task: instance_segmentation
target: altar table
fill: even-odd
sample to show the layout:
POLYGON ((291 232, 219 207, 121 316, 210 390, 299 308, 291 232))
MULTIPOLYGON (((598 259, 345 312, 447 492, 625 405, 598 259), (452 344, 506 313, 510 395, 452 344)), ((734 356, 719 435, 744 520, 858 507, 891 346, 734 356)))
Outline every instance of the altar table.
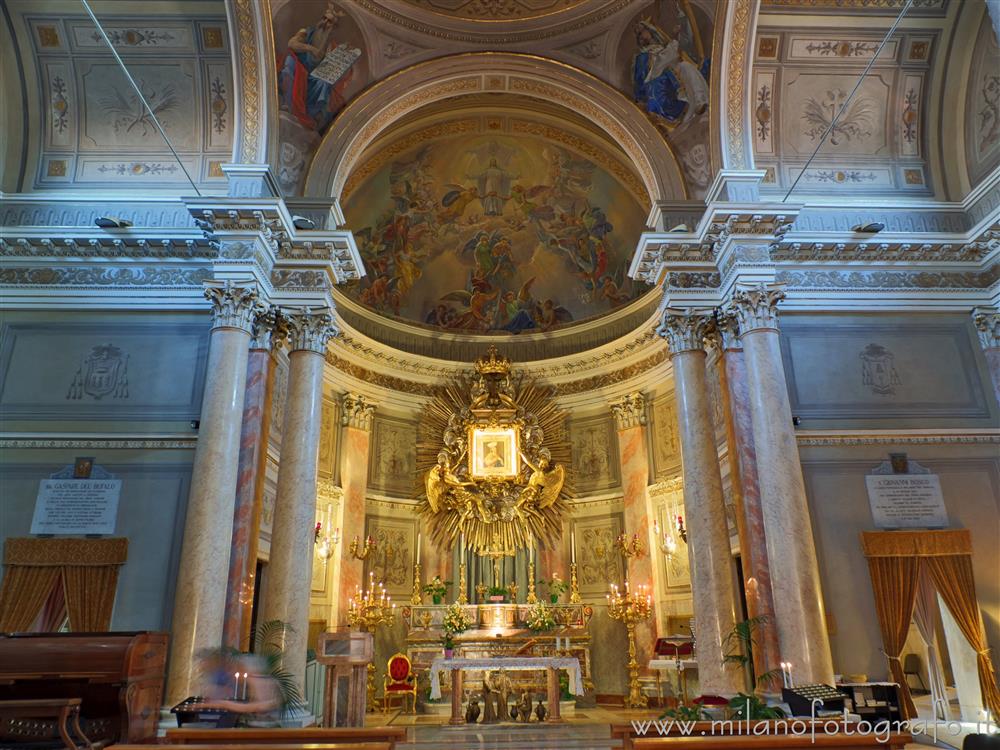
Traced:
POLYGON ((565 669, 569 676, 569 692, 574 695, 582 695, 584 690, 579 660, 574 657, 505 657, 483 658, 445 658, 439 657, 434 659, 430 669, 431 699, 441 699, 441 692, 439 676, 441 672, 450 670, 452 674, 451 711, 450 724, 465 724, 462 714, 462 673, 466 670, 495 670, 520 671, 545 669, 547 673, 547 691, 548 713, 546 722, 562 722, 559 703, 560 695, 558 670, 565 669))

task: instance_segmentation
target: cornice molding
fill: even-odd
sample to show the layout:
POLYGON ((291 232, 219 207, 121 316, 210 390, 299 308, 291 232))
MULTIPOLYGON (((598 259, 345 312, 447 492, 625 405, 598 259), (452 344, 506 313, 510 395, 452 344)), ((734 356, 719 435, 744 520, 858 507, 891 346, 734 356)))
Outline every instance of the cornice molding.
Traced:
POLYGON ((950 431, 923 431, 919 432, 891 431, 797 431, 796 436, 797 445, 804 447, 892 445, 921 445, 942 444, 981 445, 1000 444, 1000 432, 992 430, 962 432, 950 431))

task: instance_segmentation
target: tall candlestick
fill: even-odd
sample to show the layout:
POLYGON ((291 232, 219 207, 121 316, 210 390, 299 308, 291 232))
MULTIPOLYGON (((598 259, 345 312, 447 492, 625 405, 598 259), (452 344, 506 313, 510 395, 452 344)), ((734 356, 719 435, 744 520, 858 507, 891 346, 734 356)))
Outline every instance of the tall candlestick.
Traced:
POLYGON ((418 533, 417 539, 416 550, 416 562, 418 565, 420 561, 421 545, 422 534, 418 533))
POLYGON ((248 696, 248 673, 244 672, 242 676, 243 678, 243 688, 241 696, 242 700, 246 701, 248 696))
POLYGON ((575 535, 575 531, 571 531, 571 562, 574 563, 576 562, 576 550, 575 535))

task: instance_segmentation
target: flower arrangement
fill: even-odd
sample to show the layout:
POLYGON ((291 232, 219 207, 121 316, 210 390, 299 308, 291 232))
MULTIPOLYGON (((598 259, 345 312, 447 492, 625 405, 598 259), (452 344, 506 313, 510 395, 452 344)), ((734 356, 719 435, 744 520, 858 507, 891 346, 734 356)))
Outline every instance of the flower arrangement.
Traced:
POLYGON ((451 585, 452 581, 442 581, 439 576, 435 576, 430 582, 423 586, 423 592, 431 596, 434 604, 440 604, 442 599, 447 591, 447 587, 451 585))
POLYGON ((442 643, 446 653, 446 657, 450 657, 454 646, 454 636, 468 629, 472 624, 472 620, 466 612, 464 607, 456 601, 446 608, 442 621, 442 627, 444 634, 442 638, 442 643))
POLYGON ((530 608, 526 617, 525 622, 529 629, 537 632, 551 630, 556 624, 555 619, 550 608, 540 601, 530 608))
POLYGON ((549 591, 551 603, 557 603, 559 596, 566 592, 569 588, 569 584, 561 579, 558 573, 554 573, 551 579, 543 581, 547 586, 549 591))

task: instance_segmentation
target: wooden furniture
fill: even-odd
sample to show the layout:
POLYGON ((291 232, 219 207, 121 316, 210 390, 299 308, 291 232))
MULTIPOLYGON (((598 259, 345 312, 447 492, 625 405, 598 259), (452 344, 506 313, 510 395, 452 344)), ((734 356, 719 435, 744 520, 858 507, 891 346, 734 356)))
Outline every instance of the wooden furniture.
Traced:
POLYGON ((252 728, 230 729, 167 729, 165 745, 210 746, 228 745, 242 747, 265 745, 271 750, 274 745, 285 745, 355 743, 386 743, 389 750, 394 750, 396 743, 406 739, 406 727, 320 727, 257 729, 252 728))
POLYGON ((49 699, 80 698, 80 725, 91 741, 117 741, 140 742, 155 739, 161 701, 168 637, 166 633, 138 632, 106 632, 98 633, 0 634, 0 700, 49 699))
MULTIPOLYGON (((285 744, 268 743, 264 744, 249 744, 242 742, 232 742, 227 744, 159 744, 154 746, 158 750, 162 750, 171 748, 189 750, 244 750, 256 748, 260 750, 392 750, 392 745, 387 742, 351 742, 321 743, 304 742, 285 744)), ((150 745, 118 744, 108 747, 107 750, 150 750, 150 745)))
POLYGON ((411 662, 405 654, 397 653, 390 657, 387 663, 383 689, 383 709, 388 712, 390 700, 401 697, 405 708, 408 696, 411 700, 411 713, 416 713, 417 687, 416 675, 411 668, 411 662))
MULTIPOLYGON (((668 750, 682 750, 686 748, 701 750, 739 748, 781 748, 795 750, 813 747, 842 748, 868 747, 889 750, 901 750, 913 739, 909 733, 893 733, 887 741, 880 742, 878 734, 861 735, 849 724, 846 731, 826 733, 826 721, 822 719, 790 719, 770 721, 740 722, 713 722, 709 721, 689 722, 677 721, 661 736, 656 726, 650 723, 646 735, 639 737, 632 722, 620 722, 611 725, 611 737, 622 741, 623 750, 659 749, 668 750), (727 735, 721 735, 721 731, 729 731, 727 735)), ((836 723, 842 730, 845 726, 841 720, 836 723)))
POLYGON ((34 743, 48 739, 52 736, 52 725, 67 749, 74 750, 81 746, 90 750, 93 746, 81 729, 79 719, 81 700, 77 698, 52 698, 46 699, 0 701, 0 744, 27 742, 34 743), (70 730, 75 734, 79 741, 72 739, 70 730), (32 721, 40 719, 44 721, 32 721))
POLYGON ((859 715, 862 719, 875 723, 879 721, 888 721, 897 722, 901 720, 899 692, 899 687, 896 683, 884 682, 868 682, 864 683, 841 683, 837 685, 837 689, 846 696, 846 707, 852 713, 859 715))
POLYGON ((336 631, 320 633, 316 655, 317 660, 326 666, 322 717, 320 721, 322 727, 363 727, 367 701, 367 668, 372 661, 374 653, 373 634, 351 631, 336 631))

